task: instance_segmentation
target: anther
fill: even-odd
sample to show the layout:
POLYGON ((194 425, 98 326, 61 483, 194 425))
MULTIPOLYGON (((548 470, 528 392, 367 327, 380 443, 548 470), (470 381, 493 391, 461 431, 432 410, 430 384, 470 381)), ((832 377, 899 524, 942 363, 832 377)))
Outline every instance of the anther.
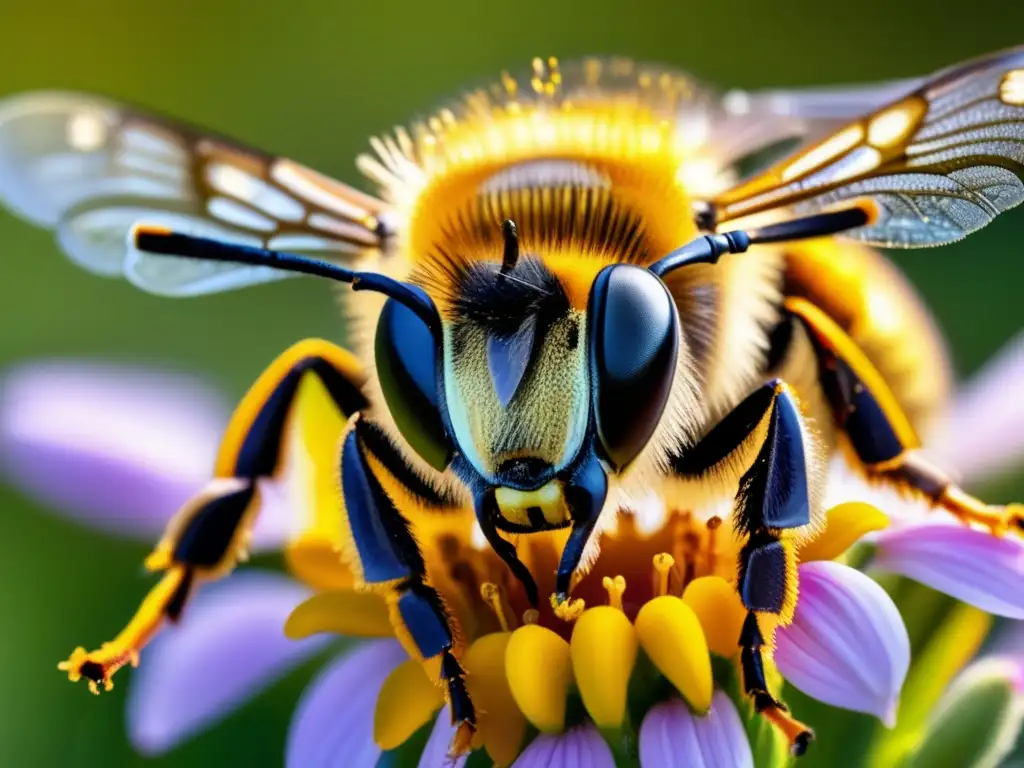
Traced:
POLYGON ((623 610, 623 595, 626 589, 626 582, 623 576, 619 575, 613 578, 609 577, 604 577, 601 584, 608 594, 608 605, 619 610, 623 610))
POLYGON ((491 582, 486 582, 481 585, 480 592, 482 597, 492 610, 496 616, 503 632, 510 632, 510 627, 504 607, 500 588, 495 584, 491 582))
POLYGON ((663 596, 668 594, 669 582, 670 573, 675 564, 675 559, 669 553, 661 553, 653 556, 653 566, 655 571, 654 578, 654 591, 657 596, 663 596))
POLYGON ((537 624, 539 620, 539 610, 530 608, 523 612, 522 619, 524 625, 528 625, 537 624))

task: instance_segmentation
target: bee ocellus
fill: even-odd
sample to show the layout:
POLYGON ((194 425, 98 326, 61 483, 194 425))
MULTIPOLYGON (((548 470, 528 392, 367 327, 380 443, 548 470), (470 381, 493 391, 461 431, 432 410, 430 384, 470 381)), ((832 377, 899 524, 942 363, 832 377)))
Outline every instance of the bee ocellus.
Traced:
POLYGON ((734 582, 748 616, 738 640, 745 692, 801 751, 811 735, 768 690, 762 655, 777 627, 791 621, 796 600, 798 550, 823 527, 824 465, 837 454, 872 481, 899 487, 997 535, 1022 534, 1022 508, 988 505, 967 494, 915 449, 949 389, 946 360, 930 317, 894 266, 869 246, 932 247, 967 236, 1024 199, 1024 50, 1018 47, 919 79, 851 90, 720 94, 669 68, 619 59, 535 60, 529 70, 470 92, 427 119, 376 140, 358 166, 377 188, 368 195, 295 163, 91 96, 33 92, 0 102, 0 197, 16 214, 57 231, 60 246, 77 265, 162 295, 190 297, 308 273, 349 285, 354 354, 319 339, 301 341, 266 369, 235 412, 218 454, 214 481, 179 512, 146 566, 165 573, 121 635, 93 652, 78 648, 62 668, 97 689, 139 652, 165 618, 177 618, 197 583, 224 576, 236 565, 259 509, 258 480, 279 474, 289 409, 304 377, 317 376, 348 422, 339 447, 345 555, 362 585, 387 595, 397 633, 416 657, 435 661, 464 747, 477 718, 459 661, 459 628, 426 573, 409 518, 472 508, 482 534, 532 603, 569 622, 583 609, 572 588, 599 555, 596 532, 632 498, 651 493, 689 510, 734 498, 731 527, 741 538, 734 582), (514 537, 563 528, 567 533, 550 594, 537 589, 538 575, 519 558, 514 537), (749 165, 796 139, 803 148, 752 171, 749 165))

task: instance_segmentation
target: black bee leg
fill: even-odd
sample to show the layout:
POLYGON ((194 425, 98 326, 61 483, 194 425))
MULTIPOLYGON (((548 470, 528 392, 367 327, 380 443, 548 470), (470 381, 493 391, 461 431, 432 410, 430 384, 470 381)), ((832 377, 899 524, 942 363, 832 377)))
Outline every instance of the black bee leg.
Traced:
POLYGON ((794 754, 802 754, 814 735, 806 726, 790 716, 785 706, 768 691, 763 668, 763 649, 775 627, 791 621, 797 593, 795 537, 811 523, 816 494, 808 464, 816 455, 795 397, 784 383, 775 379, 752 393, 692 448, 675 457, 674 468, 678 477, 732 477, 738 463, 749 466, 739 479, 733 521, 737 535, 745 538, 738 562, 738 591, 749 613, 739 640, 744 686, 758 710, 787 736, 794 754))
POLYGON ((526 565, 519 559, 515 546, 500 535, 496 526, 500 513, 494 489, 490 488, 479 492, 475 500, 475 509, 477 520, 486 539, 492 548, 506 564, 523 587, 532 606, 536 607, 540 598, 535 580, 526 565))
POLYGON ((232 415, 219 449, 212 481, 181 508, 168 525, 165 534, 145 564, 148 570, 165 573, 160 582, 151 590, 123 631, 96 651, 88 652, 80 646, 60 666, 73 682, 85 676, 92 690, 112 687, 111 676, 125 664, 137 665, 139 653, 158 631, 165 620, 177 621, 197 583, 226 576, 246 554, 248 539, 260 507, 257 480, 277 474, 281 463, 282 438, 290 409, 301 381, 308 373, 319 378, 342 414, 349 415, 365 407, 366 402, 360 391, 363 376, 353 355, 327 342, 308 338, 285 351, 256 381, 232 415))
POLYGON ((415 476, 411 468, 399 469, 395 463, 397 452, 387 458, 380 458, 382 432, 358 416, 342 441, 341 474, 345 518, 351 538, 349 550, 350 564, 365 584, 386 590, 398 636, 406 639, 407 650, 424 660, 438 658, 453 721, 459 727, 452 748, 459 753, 468 749, 476 721, 475 711, 467 691, 463 671, 455 656, 455 623, 436 590, 427 583, 425 563, 407 520, 397 508, 371 467, 370 456, 382 464, 395 483, 400 473, 415 476))
POLYGON ((607 496, 608 484, 606 473, 595 456, 591 456, 576 468, 566 481, 564 493, 572 522, 572 530, 562 552, 556 576, 556 591, 552 598, 552 606, 559 617, 569 620, 578 616, 586 606, 580 601, 572 601, 569 596, 572 578, 581 560, 594 529, 599 519, 607 496))
POLYGON ((882 376, 850 337, 824 313, 811 303, 801 299, 791 299, 786 302, 786 310, 807 328, 818 358, 820 381, 831 406, 837 427, 845 432, 865 471, 873 478, 917 493, 961 519, 965 523, 981 525, 997 536, 1012 531, 1024 536, 1024 504, 989 505, 962 490, 944 473, 919 452, 920 442, 913 428, 882 376))

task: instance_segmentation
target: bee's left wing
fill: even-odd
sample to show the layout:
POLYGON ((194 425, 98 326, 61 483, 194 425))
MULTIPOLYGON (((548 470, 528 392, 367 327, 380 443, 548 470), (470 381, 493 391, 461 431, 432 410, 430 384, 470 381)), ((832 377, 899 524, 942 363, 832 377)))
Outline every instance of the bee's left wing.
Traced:
POLYGON ((710 200, 708 218, 718 230, 727 222, 765 212, 809 214, 853 204, 867 209, 868 223, 843 234, 866 242, 891 247, 915 247, 937 245, 957 240, 989 223, 994 217, 1024 201, 1024 47, 1018 47, 939 72, 898 98, 852 122, 818 142, 710 200))
POLYGON ((222 291, 285 277, 288 273, 257 266, 155 257, 134 249, 126 240, 134 224, 144 223, 202 237, 344 261, 362 252, 380 247, 385 203, 298 164, 177 123, 134 110, 103 98, 84 94, 39 92, 20 95, 0 101, 0 202, 28 221, 55 230, 61 248, 72 261, 93 273, 125 277, 142 289, 163 295, 186 296, 222 291))

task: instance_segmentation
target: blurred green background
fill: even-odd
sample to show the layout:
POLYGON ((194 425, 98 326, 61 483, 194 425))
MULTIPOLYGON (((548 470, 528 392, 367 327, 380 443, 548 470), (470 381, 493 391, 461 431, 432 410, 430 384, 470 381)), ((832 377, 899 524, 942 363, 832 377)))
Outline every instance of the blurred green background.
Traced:
MULTIPOLYGON (((519 0, 515 3, 453 2, 348 3, 328 0, 269 2, 58 0, 19 2, 0 0, 0 95, 33 88, 86 89, 147 105, 291 157, 343 179, 357 180, 352 161, 371 134, 403 122, 465 85, 541 54, 615 53, 669 62, 719 85, 751 87, 869 81, 921 74, 968 57, 1021 42, 1024 2, 980 0, 948 8, 938 3, 866 0, 856 3, 661 0, 645 2, 519 0)), ((0 487, 0 656, 4 685, 0 706, 0 766, 279 765, 291 707, 312 667, 290 678, 218 729, 155 761, 134 756, 123 737, 125 673, 113 693, 93 700, 82 685, 72 686, 53 667, 77 642, 94 643, 118 628, 144 590, 138 568, 145 551, 58 521, 11 491, 0 487)), ((174 366, 204 374, 234 399, 285 346, 306 335, 343 338, 328 286, 301 280, 216 297, 177 302, 144 296, 125 285, 81 273, 60 257, 49 236, 0 213, 3 258, 0 285, 0 366, 40 356, 89 356, 174 366)), ((968 375, 1024 325, 1020 291, 1024 281, 1024 214, 1015 212, 959 246, 896 256, 927 298, 951 342, 958 373, 968 375)), ((996 495, 1024 497, 1020 477, 1001 483, 996 495)))

